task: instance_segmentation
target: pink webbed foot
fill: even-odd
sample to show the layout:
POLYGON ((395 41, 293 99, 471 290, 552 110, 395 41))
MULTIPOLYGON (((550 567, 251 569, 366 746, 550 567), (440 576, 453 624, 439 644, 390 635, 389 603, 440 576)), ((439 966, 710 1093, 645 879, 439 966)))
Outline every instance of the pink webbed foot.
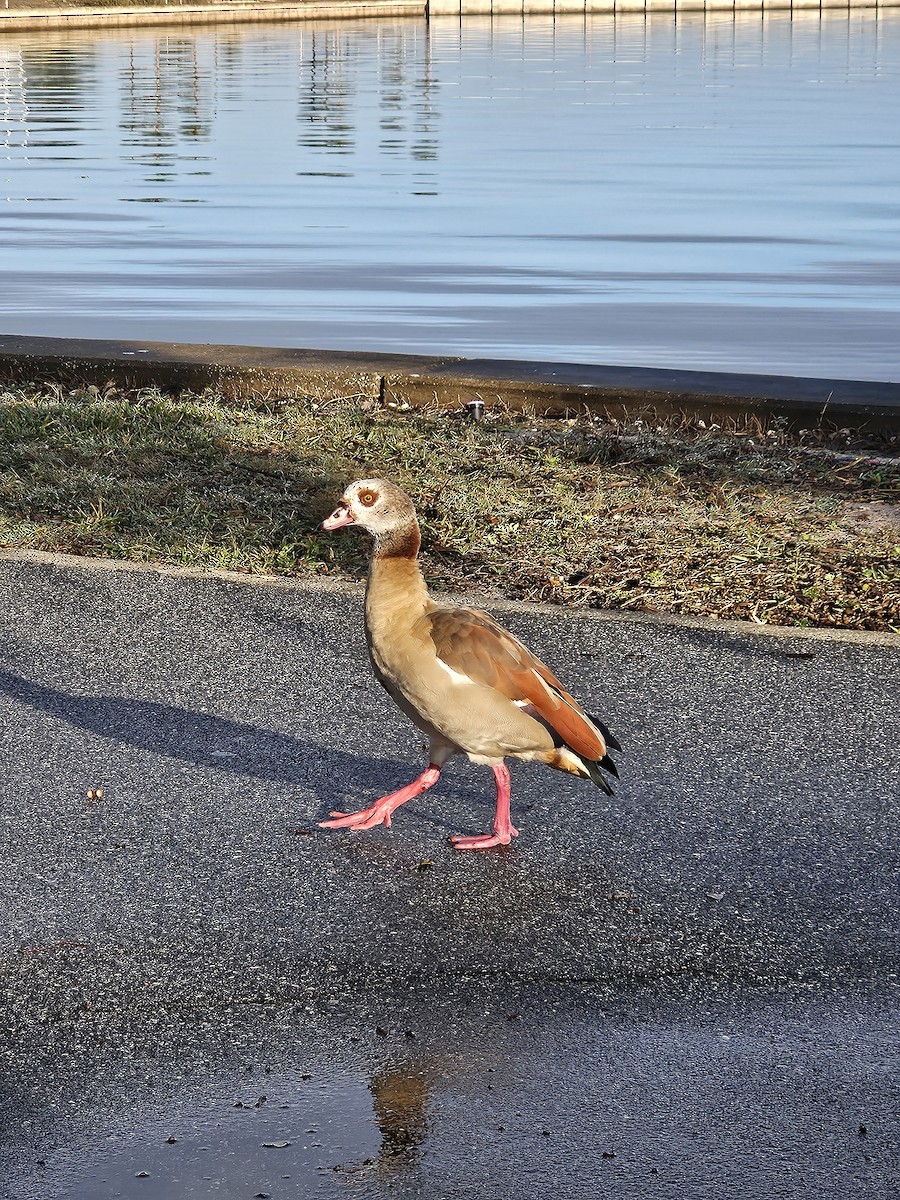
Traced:
POLYGON ((373 828, 382 823, 389 828, 391 824, 391 815, 395 807, 384 803, 386 797, 366 809, 348 813, 332 810, 330 818, 319 822, 319 826, 325 828, 345 828, 357 831, 361 831, 373 828))
POLYGON ((381 798, 368 808, 350 813, 332 811, 329 819, 319 822, 321 828, 344 828, 356 831, 365 831, 383 823, 386 827, 390 827, 392 813, 400 806, 434 785, 439 779, 440 769, 432 764, 409 785, 381 798))
POLYGON ((487 849, 497 846, 509 845, 512 837, 518 836, 518 830, 510 825, 507 831, 475 836, 452 836, 450 840, 455 849, 476 850, 487 849))
POLYGON ((512 837, 518 836, 518 830, 510 823, 510 774, 504 763, 492 766, 497 789, 496 810, 493 834, 473 836, 452 836, 450 840, 455 849, 468 850, 481 850, 510 844, 512 837))

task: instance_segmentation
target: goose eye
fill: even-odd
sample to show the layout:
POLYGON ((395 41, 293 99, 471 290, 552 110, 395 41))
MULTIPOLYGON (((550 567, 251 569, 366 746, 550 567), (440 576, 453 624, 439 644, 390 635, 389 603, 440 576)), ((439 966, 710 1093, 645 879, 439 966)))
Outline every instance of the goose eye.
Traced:
POLYGON ((359 501, 363 506, 368 507, 373 506, 378 498, 377 493, 369 490, 361 491, 358 497, 359 501))

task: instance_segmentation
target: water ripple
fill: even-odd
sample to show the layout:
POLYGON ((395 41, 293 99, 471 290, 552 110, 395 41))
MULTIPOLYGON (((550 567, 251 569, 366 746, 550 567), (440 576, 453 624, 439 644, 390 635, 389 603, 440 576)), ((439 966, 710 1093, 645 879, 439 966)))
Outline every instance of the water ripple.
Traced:
POLYGON ((822 21, 816 15, 687 16, 648 23, 641 18, 416 20, 167 31, 49 32, 6 37, 0 49, 0 239, 4 269, 0 329, 9 332, 410 350, 825 374, 893 379, 900 376, 897 330, 900 305, 900 169, 895 116, 900 77, 900 12, 886 9, 822 21), (692 332, 699 312, 710 313, 701 337, 692 332))

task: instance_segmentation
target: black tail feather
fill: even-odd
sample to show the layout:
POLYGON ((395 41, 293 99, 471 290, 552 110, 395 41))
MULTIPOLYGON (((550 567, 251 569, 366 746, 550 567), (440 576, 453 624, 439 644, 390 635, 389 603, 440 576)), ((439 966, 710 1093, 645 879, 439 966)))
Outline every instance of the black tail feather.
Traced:
MULTIPOLYGON (((535 714, 535 718, 541 722, 552 736, 554 744, 557 748, 565 747, 579 758, 594 783, 607 794, 611 796, 615 794, 609 782, 602 772, 606 772, 618 780, 619 774, 617 767, 608 752, 599 760, 588 760, 572 748, 546 720, 535 714)), ((621 745, 605 724, 593 715, 588 715, 591 721, 601 733, 608 748, 621 751, 621 745)))
MULTIPOLYGON (((619 779, 619 770, 607 751, 604 757, 596 761, 589 761, 579 755, 593 782, 608 795, 615 795, 609 782, 602 773, 604 771, 615 778, 619 779)), ((598 718, 591 714, 589 718, 601 733, 608 748, 621 751, 621 745, 605 724, 598 718)))
POLYGON ((601 733, 608 747, 621 752, 622 748, 616 737, 612 734, 607 726, 596 716, 589 714, 589 718, 601 733))
POLYGON ((608 795, 614 795, 613 789, 600 768, 601 763, 590 761, 579 756, 587 771, 592 781, 603 791, 608 795))
POLYGON ((616 764, 608 754, 598 761, 598 766, 616 778, 619 779, 619 773, 616 764))

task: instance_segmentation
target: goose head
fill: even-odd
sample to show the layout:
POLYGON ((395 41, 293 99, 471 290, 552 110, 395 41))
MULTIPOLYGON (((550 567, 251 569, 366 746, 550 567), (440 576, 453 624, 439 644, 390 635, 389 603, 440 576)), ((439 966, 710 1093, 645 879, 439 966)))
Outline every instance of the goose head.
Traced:
POLYGON ((376 541, 417 524, 414 505, 408 495, 390 481, 383 479, 367 479, 355 481, 347 486, 338 505, 332 513, 322 524, 323 530, 332 531, 351 525, 358 525, 374 536, 376 541))

